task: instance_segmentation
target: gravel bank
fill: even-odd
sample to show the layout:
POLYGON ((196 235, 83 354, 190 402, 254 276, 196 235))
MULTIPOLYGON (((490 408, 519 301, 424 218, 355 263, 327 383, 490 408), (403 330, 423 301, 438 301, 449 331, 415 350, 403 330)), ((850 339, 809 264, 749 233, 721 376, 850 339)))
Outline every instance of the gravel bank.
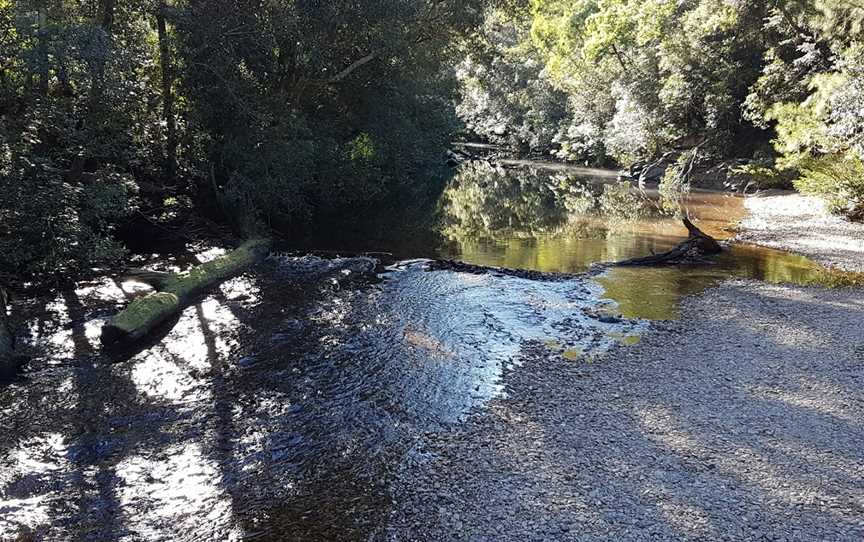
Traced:
POLYGON ((741 225, 744 232, 737 236, 737 240, 800 253, 823 264, 850 271, 864 272, 864 224, 849 222, 827 213, 821 200, 793 193, 747 198, 746 205, 751 214, 741 225))
POLYGON ((685 301, 681 321, 657 323, 638 346, 620 347, 594 362, 569 362, 538 345, 504 380, 507 394, 453 432, 428 436, 418 443, 391 489, 395 504, 389 523, 372 540, 489 541, 561 540, 566 541, 709 540, 864 541, 864 330, 860 324, 864 303, 864 291, 828 290, 735 281, 685 301))

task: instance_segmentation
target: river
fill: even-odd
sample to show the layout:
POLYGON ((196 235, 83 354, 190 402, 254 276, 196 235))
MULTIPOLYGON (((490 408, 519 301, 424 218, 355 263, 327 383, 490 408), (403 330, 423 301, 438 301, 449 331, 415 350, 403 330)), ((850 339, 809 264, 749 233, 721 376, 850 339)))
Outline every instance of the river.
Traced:
MULTIPOLYGON (((231 280, 189 308, 146 343, 124 351, 104 352, 99 347, 99 330, 106 317, 147 288, 103 278, 18 304, 27 317, 24 348, 34 356, 24 376, 0 387, 0 536, 5 541, 29 529, 45 540, 135 541, 140 540, 364 540, 385 522, 391 506, 388 484, 420 435, 447 431, 480 409, 489 398, 502 393, 501 375, 516 369, 529 344, 560 352, 561 363, 591 363, 614 342, 636 345, 649 319, 674 318, 679 300, 731 276, 800 283, 817 279, 822 271, 804 258, 748 246, 735 246, 714 265, 679 269, 615 269, 601 275, 534 280, 508 274, 429 271, 427 258, 455 258, 472 264, 559 273, 581 273, 597 262, 640 256, 669 248, 687 235, 680 223, 650 209, 656 195, 648 194, 639 213, 630 213, 629 200, 598 208, 598 195, 588 193, 609 178, 568 172, 488 167, 461 172, 443 195, 443 242, 400 249, 399 258, 371 280, 354 269, 375 263, 363 258, 332 259, 276 253, 252 272, 231 280)), ((724 238, 744 212, 739 196, 695 191, 684 198, 685 208, 705 231, 724 238)), ((145 260, 154 267, 183 268, 190 263, 161 253, 145 260)), ((218 256, 219 249, 194 252, 198 262, 218 256)))

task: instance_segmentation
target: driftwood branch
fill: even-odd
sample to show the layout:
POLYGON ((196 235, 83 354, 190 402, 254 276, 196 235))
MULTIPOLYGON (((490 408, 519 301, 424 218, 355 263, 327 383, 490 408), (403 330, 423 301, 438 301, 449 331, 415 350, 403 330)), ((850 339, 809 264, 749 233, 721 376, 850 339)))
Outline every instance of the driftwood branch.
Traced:
POLYGON ((715 255, 722 252, 722 247, 714 238, 704 233, 685 216, 683 222, 689 233, 688 238, 674 247, 669 251, 649 256, 625 260, 613 263, 614 266, 645 266, 668 265, 679 265, 707 263, 706 257, 715 255))
POLYGON ((121 277, 150 284, 157 288, 156 292, 132 301, 124 310, 113 317, 102 327, 101 342, 106 345, 137 340, 145 336, 160 324, 179 312, 197 296, 227 279, 245 270, 268 254, 270 244, 268 240, 254 240, 248 241, 232 252, 180 274, 170 274, 138 269, 126 270, 121 277))

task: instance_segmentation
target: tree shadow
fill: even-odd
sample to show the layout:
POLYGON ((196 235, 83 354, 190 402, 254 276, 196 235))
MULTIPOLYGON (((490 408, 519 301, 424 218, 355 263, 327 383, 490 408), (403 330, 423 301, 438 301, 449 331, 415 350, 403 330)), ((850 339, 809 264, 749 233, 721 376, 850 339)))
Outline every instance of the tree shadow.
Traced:
POLYGON ((864 537, 860 516, 864 510, 864 416, 860 383, 863 370, 855 346, 864 343, 864 330, 848 324, 860 318, 859 310, 832 305, 831 313, 813 318, 813 308, 848 294, 820 293, 813 299, 778 299, 771 303, 758 303, 770 294, 724 289, 724 295, 748 297, 751 312, 745 320, 727 312, 733 305, 714 295, 712 311, 695 313, 692 320, 673 324, 682 340, 644 342, 635 350, 617 349, 594 364, 572 364, 538 350, 528 351, 523 366, 506 377, 509 398, 494 401, 488 414, 478 417, 462 432, 429 441, 407 460, 411 473, 393 488, 403 523, 393 522, 374 536, 379 540, 428 539, 453 540, 521 539, 590 540, 641 540, 659 538, 690 540, 785 538, 791 540, 856 540, 864 537), (815 330, 820 340, 792 340, 788 330, 802 328, 815 330))

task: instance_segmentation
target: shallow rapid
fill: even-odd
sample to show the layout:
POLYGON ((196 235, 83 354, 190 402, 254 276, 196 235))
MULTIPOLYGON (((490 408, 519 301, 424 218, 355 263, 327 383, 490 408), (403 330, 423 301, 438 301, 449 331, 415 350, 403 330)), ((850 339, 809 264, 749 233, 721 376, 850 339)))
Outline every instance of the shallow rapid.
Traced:
POLYGON ((0 531, 10 533, 26 527, 42 534, 45 540, 175 540, 290 539, 323 540, 362 538, 389 508, 387 482, 416 438, 427 432, 446 430, 499 392, 499 378, 527 343, 542 343, 566 361, 602 352, 617 340, 637 334, 643 324, 637 321, 598 318, 599 287, 589 280, 537 281, 517 277, 427 270, 425 261, 401 262, 368 281, 368 259, 342 260, 339 264, 315 258, 274 257, 254 273, 225 283, 218 291, 185 310, 177 322, 152 341, 131 352, 107 354, 98 349, 98 327, 115 306, 126 302, 126 293, 110 281, 80 286, 37 308, 30 331, 35 357, 26 376, 0 389, 0 531))
MULTIPOLYGON (((506 398, 502 380, 540 352, 550 367, 592 363, 615 344, 635 345, 648 326, 644 318, 674 319, 680 299, 732 276, 806 283, 823 272, 809 261, 780 252, 739 246, 724 255, 716 265, 681 269, 615 269, 595 278, 583 275, 537 277, 510 273, 430 270, 430 260, 403 260, 386 267, 371 257, 324 259, 313 256, 274 255, 252 272, 229 281, 193 305, 146 342, 125 350, 103 351, 98 342, 103 321, 147 288, 106 278, 17 303, 16 309, 23 318, 22 349, 33 357, 24 376, 0 387, 0 532, 4 538, 28 531, 48 541, 363 540, 380 527, 393 507, 391 483, 419 442, 453 431, 494 398, 506 398)), ((657 215, 618 223, 573 211, 582 204, 573 180, 562 197, 542 186, 563 186, 562 180, 510 171, 495 187, 518 187, 481 204, 450 194, 453 215, 444 245, 414 248, 407 256, 450 257, 481 265, 494 265, 547 272, 581 273, 593 262, 639 256, 675 245, 687 232, 674 221, 657 215)), ((739 197, 695 192, 687 203, 701 227, 720 237, 742 210, 739 197)), ((183 259, 161 254, 147 263, 168 270, 192 265, 188 253, 183 259)), ((219 251, 198 252, 197 260, 213 258, 219 251)))

